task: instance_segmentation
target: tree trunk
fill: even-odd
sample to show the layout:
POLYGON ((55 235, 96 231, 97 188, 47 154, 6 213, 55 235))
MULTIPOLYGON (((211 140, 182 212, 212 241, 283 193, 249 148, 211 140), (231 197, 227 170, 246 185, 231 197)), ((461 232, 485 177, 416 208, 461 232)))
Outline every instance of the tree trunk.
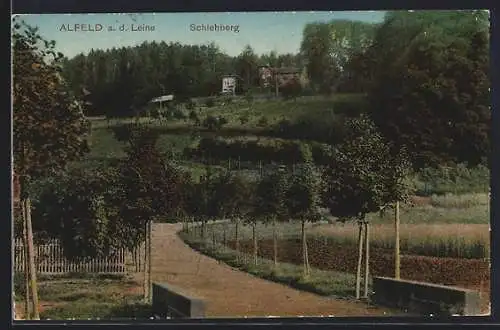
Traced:
POLYGON ((28 259, 29 261, 28 247, 27 249, 28 243, 28 234, 26 216, 26 208, 23 200, 21 203, 21 208, 23 223, 23 251, 22 249, 23 255, 24 272, 25 280, 25 304, 24 309, 25 307, 24 319, 28 320, 31 318, 30 303, 30 279, 29 264, 28 259))
POLYGON ((254 265, 257 265, 258 263, 258 245, 256 232, 256 228, 257 224, 255 220, 252 224, 253 245, 253 253, 254 265))
POLYGON ((152 226, 153 222, 149 220, 148 237, 148 302, 151 302, 152 294, 152 226))
POLYGON ((306 270, 307 276, 311 275, 310 274, 310 267, 308 253, 307 235, 307 233, 305 229, 304 231, 304 242, 305 252, 306 270))
POLYGON ((237 220, 235 224, 235 248, 237 256, 237 257, 238 262, 240 258, 239 253, 239 244, 238 229, 239 221, 237 220))
POLYGON ((29 268, 30 283, 32 300, 33 306, 33 319, 38 320, 40 319, 39 314, 38 298, 37 285, 37 277, 35 264, 35 260, 33 240, 32 224, 31 219, 31 202, 28 196, 24 201, 26 209, 26 219, 28 242, 29 268))
POLYGON ((400 279, 400 222, 399 201, 397 201, 395 205, 395 279, 400 279))
POLYGON ((303 264, 303 269, 304 277, 307 277, 308 275, 308 268, 307 263, 308 263, 307 259, 306 240, 305 225, 305 221, 302 221, 301 224, 301 228, 302 244, 303 264))
POLYGON ((276 218, 273 218, 273 252, 274 266, 275 270, 277 269, 278 265, 278 255, 277 228, 276 218))
POLYGON ((227 245, 227 239, 226 235, 227 225, 225 222, 223 225, 223 246, 226 247, 227 245))
POLYGON ((204 239, 205 237, 205 226, 206 220, 202 220, 201 231, 201 238, 204 239))
POLYGON ((145 226, 144 247, 144 263, 143 261, 144 267, 144 273, 143 271, 144 277, 144 281, 143 285, 144 293, 144 301, 147 302, 148 297, 149 293, 148 286, 148 274, 147 276, 148 268, 148 259, 147 261, 148 253, 148 235, 149 229, 148 231, 149 222, 146 222, 145 226))
POLYGON ((363 242, 362 237, 363 231, 363 227, 361 222, 358 222, 359 231, 358 238, 358 259, 356 275, 356 299, 360 299, 360 292, 361 272, 362 262, 363 242))
POLYGON ((141 251, 142 249, 140 244, 136 249, 136 256, 138 268, 138 272, 142 271, 141 270, 141 251))
POLYGON ((369 294, 369 290, 368 286, 369 282, 369 261, 370 257, 369 252, 369 224, 366 220, 365 225, 365 276, 364 274, 365 279, 364 286, 365 284, 364 293, 364 298, 368 298, 369 294))

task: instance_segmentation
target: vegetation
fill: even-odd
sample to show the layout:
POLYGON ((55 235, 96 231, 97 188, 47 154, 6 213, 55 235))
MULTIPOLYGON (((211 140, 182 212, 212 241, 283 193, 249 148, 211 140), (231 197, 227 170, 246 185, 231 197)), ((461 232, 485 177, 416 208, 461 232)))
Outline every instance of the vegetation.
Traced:
POLYGON ((36 275, 34 261, 33 237, 31 219, 31 202, 30 189, 35 179, 63 170, 68 162, 79 159, 88 149, 85 138, 88 128, 82 109, 82 103, 69 92, 66 84, 59 75, 62 54, 55 51, 55 43, 44 40, 39 34, 37 29, 15 20, 12 33, 13 45, 13 138, 14 172, 20 177, 20 201, 24 226, 24 243, 27 248, 26 267, 29 280, 30 294, 26 293, 26 304, 32 298, 31 318, 39 319, 39 312, 36 275))
POLYGON ((279 268, 270 260, 259 258, 257 264, 244 261, 245 256, 240 254, 236 251, 220 245, 213 246, 208 244, 195 236, 191 235, 182 234, 182 238, 193 248, 224 262, 233 267, 236 267, 251 274, 262 278, 281 283, 300 289, 327 296, 342 298, 352 298, 354 293, 352 289, 356 278, 351 274, 338 272, 326 271, 310 268, 308 277, 304 278, 303 267, 294 264, 286 263, 280 263, 279 268))
MULTIPOLYGON (((41 320, 58 320, 81 319, 95 320, 148 319, 152 316, 151 305, 141 302, 141 295, 133 292, 139 287, 136 282, 125 277, 104 275, 82 274, 69 274, 65 276, 40 277, 40 297, 46 307, 40 314, 41 320)), ((22 293, 23 288, 21 276, 17 276, 14 280, 15 291, 22 293)))
MULTIPOLYGON (((404 253, 471 258, 487 256, 486 236, 456 239, 436 233, 448 227, 431 227, 438 223, 488 223, 490 127, 487 18, 481 11, 425 12, 389 12, 381 25, 341 21, 309 24, 304 28, 300 54, 255 54, 249 45, 235 58, 222 53, 215 44, 194 46, 151 42, 134 47, 92 51, 67 60, 59 55, 49 62, 44 59, 55 54, 53 43, 44 41, 33 28, 17 24, 14 28, 14 168, 21 178, 22 221, 17 221, 16 232, 30 242, 30 200, 34 200, 33 227, 37 241, 54 237, 62 240, 68 258, 87 258, 110 254, 120 246, 132 250, 148 239, 152 221, 183 222, 187 231, 191 222, 201 222, 199 237, 185 235, 190 242, 206 250, 212 233, 212 254, 243 266, 240 242, 249 224, 253 247, 253 272, 282 281, 291 281, 324 292, 346 292, 344 285, 354 283, 349 276, 338 275, 341 283, 328 283, 309 265, 308 234, 349 245, 358 240, 356 295, 359 299, 363 249, 365 253, 365 297, 369 291, 369 247, 398 250, 399 242, 404 253), (275 67, 296 66, 308 76, 292 80, 280 88, 283 99, 271 97, 277 86, 260 87, 257 67, 265 63, 275 67), (293 226, 293 235, 300 233, 303 267, 300 281, 295 267, 278 263, 278 236, 293 226), (402 236, 393 240, 381 224, 392 218, 387 211, 401 202, 402 236), (218 96, 221 76, 234 71, 239 77, 236 97, 218 96), (259 259, 259 235, 273 235, 273 263, 259 259), (168 90, 176 100, 165 109, 144 109, 146 102, 168 90), (311 223, 325 220, 342 223, 353 220, 359 225, 358 235, 346 233, 348 226, 314 227, 311 223), (217 250, 216 241, 228 242, 229 238, 235 242, 235 251, 217 250), (409 208, 408 196, 415 194, 427 202, 409 208), (226 218, 231 222, 207 227, 210 221, 226 218), (90 136, 86 116, 105 115, 103 119, 91 119, 90 136), (374 225, 371 243, 369 224, 374 225)), ((36 278, 31 271, 32 296, 36 306, 36 278)), ((150 285, 145 275, 144 290, 147 299, 150 285)))

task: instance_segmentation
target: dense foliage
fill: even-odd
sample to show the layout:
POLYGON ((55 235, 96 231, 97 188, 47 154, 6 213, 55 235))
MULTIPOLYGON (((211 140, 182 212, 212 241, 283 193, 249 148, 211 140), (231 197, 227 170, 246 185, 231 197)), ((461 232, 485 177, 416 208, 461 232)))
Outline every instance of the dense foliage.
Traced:
POLYGON ((370 92, 370 114, 385 136, 399 145, 406 145, 413 157, 413 161, 416 168, 450 162, 467 162, 471 165, 482 163, 485 159, 490 157, 490 131, 491 123, 489 67, 489 26, 488 15, 483 11, 437 12, 424 11, 420 12, 393 12, 388 14, 385 21, 378 30, 370 53, 375 62, 371 70, 373 75, 372 88, 370 92))
POLYGON ((257 71, 258 65, 268 64, 270 58, 274 66, 298 66, 299 56, 288 54, 274 55, 268 53, 258 57, 249 45, 239 56, 232 57, 222 52, 217 45, 211 43, 203 45, 183 45, 178 43, 154 42, 144 42, 139 46, 105 50, 92 50, 86 55, 82 54, 70 59, 65 59, 65 63, 63 75, 68 79, 78 96, 90 103, 86 115, 105 115, 113 117, 121 117, 130 116, 142 110, 152 98, 167 94, 174 94, 176 100, 183 102, 195 97, 219 95, 222 76, 236 74, 243 80, 238 85, 237 93, 244 94, 248 89, 259 85, 257 71))

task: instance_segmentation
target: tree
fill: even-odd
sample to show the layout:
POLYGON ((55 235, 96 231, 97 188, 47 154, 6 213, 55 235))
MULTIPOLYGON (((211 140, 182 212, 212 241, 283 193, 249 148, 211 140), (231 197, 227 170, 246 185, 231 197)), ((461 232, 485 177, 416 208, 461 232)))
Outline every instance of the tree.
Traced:
POLYGON ((301 54, 307 62, 307 70, 310 80, 323 92, 328 93, 342 82, 346 77, 346 68, 349 62, 356 54, 361 53, 370 45, 374 33, 375 27, 373 24, 343 20, 335 20, 328 23, 313 23, 305 25, 301 47, 301 54))
POLYGON ((301 229, 304 270, 304 277, 309 277, 310 270, 307 247, 307 241, 305 225, 306 222, 314 222, 320 220, 319 208, 321 204, 321 191, 323 188, 322 180, 319 172, 312 163, 312 155, 309 145, 303 144, 302 147, 305 155, 304 162, 292 175, 290 182, 290 186, 287 192, 288 208, 288 212, 291 218, 301 221, 301 229))
POLYGON ((377 33, 371 52, 374 62, 372 88, 369 93, 370 115, 385 136, 399 146, 406 145, 416 169, 446 163, 466 162, 472 165, 480 164, 483 158, 489 158, 491 119, 490 101, 488 15, 480 11, 418 11, 414 12, 390 12, 377 33))
POLYGON ((366 219, 366 214, 377 211, 389 204, 404 199, 406 191, 406 186, 404 182, 406 171, 409 165, 407 161, 392 149, 373 123, 365 114, 358 118, 347 120, 348 134, 345 141, 337 147, 331 163, 326 169, 325 174, 327 183, 324 196, 324 202, 329 209, 331 214, 341 221, 354 220, 358 223, 359 229, 358 244, 359 250, 356 277, 356 298, 359 299, 360 293, 361 268, 363 247, 365 244, 365 297, 368 297, 369 253, 369 225, 366 219), (363 231, 365 236, 363 244, 363 231))
POLYGON ((236 60, 236 73, 244 79, 245 85, 244 91, 247 91, 256 84, 256 80, 258 76, 257 72, 258 62, 258 58, 254 51, 250 45, 246 45, 236 60))
POLYGON ((13 142, 14 164, 15 173, 19 175, 21 192, 20 203, 24 211, 25 216, 24 220, 27 230, 27 240, 26 245, 29 257, 29 269, 31 284, 31 292, 33 304, 33 317, 39 320, 38 299, 31 222, 31 211, 30 186, 36 179, 64 169, 69 162, 79 159, 88 149, 86 138, 89 128, 82 111, 82 104, 74 98, 60 74, 60 64, 63 54, 55 52, 55 42, 46 40, 39 34, 37 29, 15 19, 12 33, 13 45, 13 142))
POLYGON ((235 225, 235 238, 236 250, 239 254, 239 226, 242 221, 246 220, 252 211, 252 191, 250 182, 241 174, 231 172, 224 190, 224 194, 226 197, 226 202, 224 207, 227 213, 227 214, 235 225))
POLYGON ((127 237, 121 235, 126 230, 121 225, 121 220, 118 216, 119 205, 116 201, 120 190, 117 184, 117 175, 113 168, 107 169, 96 168, 89 170, 75 170, 53 178, 52 182, 46 184, 33 203, 34 209, 33 213, 34 217, 33 228, 40 240, 56 238, 62 243, 64 255, 71 260, 89 260, 93 258, 111 256, 118 248, 126 247, 127 237))
POLYGON ((289 181, 289 176, 284 167, 280 167, 278 171, 267 175, 260 181, 256 189, 257 204, 258 206, 260 215, 266 224, 271 222, 273 230, 273 253, 274 267, 276 272, 278 265, 278 255, 277 222, 284 222, 288 220, 287 197, 289 181))
POLYGON ((178 211, 182 202, 182 194, 180 190, 182 176, 174 166, 164 161, 156 145, 158 138, 158 133, 142 125, 129 125, 121 131, 117 129, 115 133, 128 141, 127 156, 120 167, 121 178, 125 199, 123 203, 121 216, 128 225, 136 230, 136 240, 131 242, 135 246, 144 240, 146 248, 145 258, 145 279, 144 283, 145 293, 145 299, 150 299, 150 276, 151 270, 147 267, 151 252, 151 244, 150 240, 151 226, 153 220, 167 216, 178 211))

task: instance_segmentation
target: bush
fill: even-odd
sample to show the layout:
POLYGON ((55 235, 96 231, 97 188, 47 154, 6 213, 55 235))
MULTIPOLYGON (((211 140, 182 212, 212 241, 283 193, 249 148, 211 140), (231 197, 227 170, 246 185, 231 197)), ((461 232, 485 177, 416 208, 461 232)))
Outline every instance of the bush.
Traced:
POLYGON ((476 206, 481 206, 488 205, 490 199, 487 193, 472 193, 456 195, 448 193, 444 195, 431 195, 431 205, 435 207, 448 208, 467 209, 476 206))
POLYGON ((215 106, 215 98, 211 97, 210 97, 206 99, 205 104, 206 106, 210 108, 214 106, 215 106))
POLYGON ((290 81, 280 88, 280 91, 283 97, 286 99, 296 98, 301 95, 302 89, 302 87, 299 80, 295 78, 290 81))
POLYGON ((428 196, 433 194, 440 195, 448 193, 456 194, 473 193, 483 193, 488 192, 490 185, 490 172, 488 168, 482 165, 471 168, 464 164, 460 164, 452 166, 440 166, 437 168, 425 168, 419 171, 413 178, 413 182, 417 195, 428 196))
MULTIPOLYGON (((221 161, 231 159, 237 159, 250 162, 261 161, 288 164, 295 164, 303 162, 311 157, 304 149, 303 142, 292 140, 270 139, 263 140, 243 138, 226 139, 219 137, 208 137, 200 140, 198 146, 184 149, 184 154, 186 157, 203 158, 208 158, 221 161)), ((333 153, 331 147, 327 145, 318 143, 310 145, 313 159, 317 164, 327 164, 331 158, 333 153)))
POLYGON ((113 182, 116 178, 112 170, 79 170, 69 174, 61 175, 48 184, 33 203, 33 229, 39 239, 57 238, 61 241, 65 256, 70 259, 90 258, 101 255, 106 255, 115 246, 118 233, 114 231, 116 209, 111 201, 115 193, 116 186, 113 182))
POLYGON ((196 104, 193 100, 189 99, 185 104, 186 109, 189 110, 194 110, 196 105, 196 104))
POLYGON ((202 124, 202 126, 209 130, 215 130, 217 126, 218 122, 217 118, 214 116, 208 115, 204 120, 202 124))
POLYGON ((231 104, 233 101, 233 97, 231 96, 225 96, 224 98, 223 96, 222 102, 225 104, 231 104))
POLYGON ((187 118, 187 117, 181 109, 176 108, 171 111, 171 114, 174 119, 183 120, 187 118))
POLYGON ((150 113, 151 117, 155 119, 159 119, 163 117, 163 115, 162 111, 158 108, 155 108, 150 111, 150 113))
POLYGON ((247 91, 245 94, 245 99, 248 103, 252 103, 254 99, 253 93, 251 91, 247 91))
POLYGON ((268 124, 268 119, 264 116, 260 117, 260 118, 257 123, 257 126, 262 127, 266 127, 268 124))
POLYGON ((221 127, 225 125, 229 122, 228 121, 225 117, 221 116, 219 116, 218 119, 218 123, 217 128, 219 129, 223 128, 221 127))
POLYGON ((345 118, 341 115, 332 114, 325 116, 325 114, 314 116, 310 114, 305 114, 300 116, 293 121, 285 119, 274 125, 271 130, 271 134, 278 137, 290 139, 312 140, 332 144, 336 144, 344 140, 345 125, 344 124, 345 118))
POLYGON ((239 117, 239 122, 240 120, 241 125, 244 125, 249 122, 250 117, 249 116, 246 112, 245 114, 244 114, 239 117))

